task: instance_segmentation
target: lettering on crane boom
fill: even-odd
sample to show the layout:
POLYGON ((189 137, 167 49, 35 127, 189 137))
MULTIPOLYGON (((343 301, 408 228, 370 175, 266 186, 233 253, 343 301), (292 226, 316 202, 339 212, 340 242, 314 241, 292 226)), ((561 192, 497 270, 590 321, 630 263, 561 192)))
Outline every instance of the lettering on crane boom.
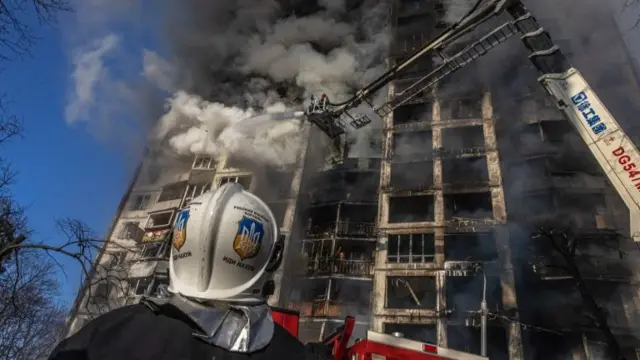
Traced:
POLYGON ((598 135, 607 129, 606 125, 601 122, 601 118, 591 106, 588 96, 582 91, 571 98, 573 103, 582 115, 587 124, 595 135, 598 135))
POLYGON ((612 151, 612 153, 616 158, 617 162, 621 165, 623 169, 628 175, 630 179, 634 184, 637 190, 640 190, 640 170, 637 166, 632 160, 630 156, 626 154, 625 150, 622 146, 612 151))

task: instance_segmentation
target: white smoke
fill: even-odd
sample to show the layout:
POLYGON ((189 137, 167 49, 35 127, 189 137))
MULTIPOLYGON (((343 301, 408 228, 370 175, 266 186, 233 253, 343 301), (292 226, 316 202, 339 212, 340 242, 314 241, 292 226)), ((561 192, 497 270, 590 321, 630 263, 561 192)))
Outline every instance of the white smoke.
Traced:
POLYGON ((70 95, 70 99, 66 108, 66 119, 67 123, 72 124, 89 115, 90 111, 96 100, 96 89, 100 83, 110 82, 108 69, 105 65, 105 60, 117 47, 119 43, 119 38, 113 34, 109 34, 103 38, 89 45, 88 47, 79 49, 73 54, 73 60, 74 70, 72 75, 73 83, 73 87, 70 95))
MULTIPOLYGON (((295 119, 285 120, 273 120, 269 115, 260 115, 252 109, 243 109, 235 107, 228 107, 222 104, 209 102, 196 95, 192 95, 180 91, 168 101, 169 111, 160 119, 155 135, 159 138, 165 138, 174 150, 182 155, 207 154, 217 157, 229 154, 267 165, 283 165, 295 163, 300 144, 300 121, 295 119)), ((267 114, 287 110, 283 103, 276 103, 264 109, 267 114)))
MULTIPOLYGON (((376 68, 369 65, 388 48, 388 36, 384 24, 375 22, 376 13, 387 14, 389 5, 385 2, 367 11, 371 25, 376 23, 377 29, 367 28, 364 36, 356 24, 341 20, 340 14, 344 7, 344 1, 323 1, 326 10, 302 17, 290 16, 268 23, 270 11, 249 11, 249 7, 238 5, 238 13, 251 15, 240 15, 220 32, 214 33, 210 44, 220 50, 220 54, 232 54, 230 63, 214 56, 205 58, 213 68, 222 72, 237 71, 233 76, 241 80, 239 85, 233 84, 231 89, 216 82, 216 73, 209 79, 203 79, 187 67, 186 77, 196 84, 209 81, 203 88, 212 87, 219 95, 219 102, 209 102, 197 91, 180 90, 168 101, 169 111, 162 118, 154 135, 154 140, 169 144, 177 153, 185 155, 203 153, 219 156, 227 153, 267 164, 278 165, 295 162, 301 143, 300 124, 298 120, 281 121, 258 116, 261 112, 284 111, 287 103, 292 109, 300 109, 304 98, 312 94, 326 93, 334 100, 342 99, 383 70, 379 61, 376 68), (283 98, 272 89, 272 84, 295 84, 303 94, 295 100, 283 98), (255 108, 229 107, 222 104, 234 103, 225 89, 242 94, 242 99, 255 108), (251 34, 245 34, 247 27, 239 26, 242 19, 259 23, 251 34), (220 38, 236 40, 221 42, 220 38), (221 67, 220 62, 232 65, 221 67), (262 21, 255 21, 258 16, 262 21)), ((175 83, 177 71, 168 62, 152 52, 146 52, 144 75, 164 90, 181 85, 175 83)))
POLYGON ((292 162, 300 145, 299 124, 297 120, 273 120, 269 117, 253 119, 249 128, 247 119, 272 110, 276 103, 281 109, 300 110, 309 96, 327 93, 333 101, 341 101, 384 70, 383 58, 390 40, 386 19, 390 8, 389 0, 371 2, 357 9, 348 9, 346 0, 321 0, 317 11, 298 16, 297 3, 284 5, 276 1, 254 1, 186 0, 178 2, 158 2, 151 15, 157 18, 138 22, 144 8, 138 0, 117 0, 112 8, 107 0, 90 0, 78 5, 79 14, 74 29, 74 48, 81 48, 115 29, 134 30, 117 34, 120 45, 118 57, 106 64, 100 60, 109 54, 110 47, 95 56, 93 68, 100 74, 113 74, 114 80, 108 83, 105 76, 94 76, 91 80, 75 86, 78 100, 69 102, 68 117, 93 125, 99 120, 106 126, 124 116, 112 116, 114 108, 130 112, 128 121, 140 123, 146 127, 151 117, 155 123, 149 140, 154 144, 168 145, 179 155, 192 155, 204 152, 217 156, 229 151, 233 155, 246 156, 271 164, 292 162), (140 39, 137 31, 149 38, 156 36, 165 52, 150 47, 137 50, 132 42, 140 39), (124 100, 116 107, 113 101, 102 101, 99 93, 111 94, 108 98, 124 100), (166 113, 158 115, 158 102, 165 97, 166 113), (165 21, 156 21, 160 12, 166 17, 165 21), (126 81, 133 74, 140 78, 126 81))

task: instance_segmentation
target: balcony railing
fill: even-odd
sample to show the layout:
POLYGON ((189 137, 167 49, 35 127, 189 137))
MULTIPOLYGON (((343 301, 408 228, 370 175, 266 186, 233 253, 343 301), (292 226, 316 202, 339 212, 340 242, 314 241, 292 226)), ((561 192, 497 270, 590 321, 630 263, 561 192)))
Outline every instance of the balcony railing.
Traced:
POLYGON ((374 264, 372 260, 343 260, 331 258, 321 258, 323 259, 312 260, 308 262, 307 271, 307 275, 312 276, 319 276, 333 274, 338 274, 350 276, 365 277, 372 277, 373 275, 374 264))
POLYGON ((342 317, 355 314, 359 312, 362 312, 365 307, 362 305, 348 304, 341 302, 330 300, 321 300, 317 301, 311 301, 292 303, 288 304, 288 309, 298 311, 301 317, 342 317))
POLYGON ((340 222, 318 225, 311 225, 307 230, 307 237, 337 236, 357 236, 374 237, 377 233, 377 228, 376 223, 368 223, 356 222, 340 221, 340 222))

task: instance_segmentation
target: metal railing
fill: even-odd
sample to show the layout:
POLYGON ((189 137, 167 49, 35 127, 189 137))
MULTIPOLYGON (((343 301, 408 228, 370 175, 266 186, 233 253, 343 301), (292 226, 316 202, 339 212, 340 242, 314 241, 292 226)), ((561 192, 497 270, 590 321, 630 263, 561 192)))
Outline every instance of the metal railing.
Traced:
POLYGON ((376 223, 351 222, 345 221, 339 221, 339 222, 317 225, 312 225, 308 227, 306 234, 308 237, 337 236, 367 236, 372 237, 377 234, 377 227, 376 223))
POLYGON ((354 304, 345 304, 347 303, 331 300, 319 300, 315 301, 306 301, 291 303, 287 306, 288 309, 298 311, 301 317, 342 317, 355 314, 363 311, 363 305, 357 306, 354 304))
POLYGON ((314 260, 310 260, 307 265, 307 275, 312 276, 317 276, 333 274, 337 274, 362 277, 372 277, 373 275, 374 264, 372 260, 343 260, 332 258, 321 258, 314 260))

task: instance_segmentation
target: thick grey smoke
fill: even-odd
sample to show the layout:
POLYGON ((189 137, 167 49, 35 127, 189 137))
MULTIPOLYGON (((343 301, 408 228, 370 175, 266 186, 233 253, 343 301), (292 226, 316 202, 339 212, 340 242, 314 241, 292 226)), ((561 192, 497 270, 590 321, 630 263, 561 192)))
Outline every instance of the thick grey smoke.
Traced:
POLYGON ((237 1, 233 2, 192 0, 169 5, 168 25, 171 29, 168 39, 170 52, 166 60, 150 52, 146 53, 145 72, 161 89, 177 91, 168 103, 170 111, 162 117, 160 131, 154 132, 155 140, 169 145, 181 154, 204 152, 219 154, 229 150, 234 156, 263 160, 265 164, 280 164, 294 161, 300 148, 299 120, 261 122, 262 133, 239 137, 237 130, 248 118, 275 107, 281 110, 299 110, 303 108, 305 98, 312 94, 326 93, 333 99, 342 99, 382 70, 380 63, 371 62, 372 58, 380 57, 386 49, 387 41, 386 29, 378 23, 373 27, 372 17, 379 18, 389 4, 377 2, 376 6, 358 8, 346 15, 347 2, 325 1, 320 3, 320 7, 307 15, 297 15, 296 6, 303 8, 302 3, 295 3, 289 8, 274 2, 237 1), (234 129, 227 128, 233 123, 234 129))
POLYGON ((84 122, 93 127, 96 120, 95 114, 104 112, 103 103, 95 100, 98 93, 122 94, 111 98, 123 99, 133 116, 156 119, 133 120, 150 125, 156 123, 165 129, 151 131, 152 146, 170 146, 176 153, 192 155, 202 150, 218 155, 225 151, 237 152, 240 157, 264 158, 264 164, 294 160, 299 148, 299 137, 293 135, 300 125, 298 121, 265 122, 260 125, 261 129, 275 128, 238 138, 237 131, 240 122, 274 107, 283 110, 301 110, 310 94, 326 93, 336 100, 343 99, 383 70, 381 59, 386 51, 388 40, 385 18, 390 7, 387 1, 348 1, 324 0, 317 3, 305 1, 219 1, 191 0, 176 2, 156 2, 152 8, 155 19, 137 24, 135 19, 141 17, 144 1, 120 1, 112 4, 101 0, 93 0, 80 5, 79 11, 88 16, 78 16, 76 32, 94 34, 95 38, 74 36, 74 43, 81 52, 74 70, 84 78, 75 81, 68 109, 68 120, 75 123, 84 122), (150 34, 156 38, 164 51, 149 49, 131 52, 131 34, 113 34, 105 31, 123 23, 139 32, 150 34), (125 80, 123 76, 132 74, 130 65, 122 72, 123 64, 140 64, 141 68, 137 73, 144 81, 125 80), (98 47, 118 38, 121 52, 111 59, 115 45, 98 47), (166 112, 163 116, 157 113, 164 92, 166 112), (126 10, 137 15, 127 14, 124 21, 109 16, 123 14, 126 10), (235 131, 219 129, 233 123, 235 131), (274 152, 264 152, 265 147, 279 149, 274 152))

